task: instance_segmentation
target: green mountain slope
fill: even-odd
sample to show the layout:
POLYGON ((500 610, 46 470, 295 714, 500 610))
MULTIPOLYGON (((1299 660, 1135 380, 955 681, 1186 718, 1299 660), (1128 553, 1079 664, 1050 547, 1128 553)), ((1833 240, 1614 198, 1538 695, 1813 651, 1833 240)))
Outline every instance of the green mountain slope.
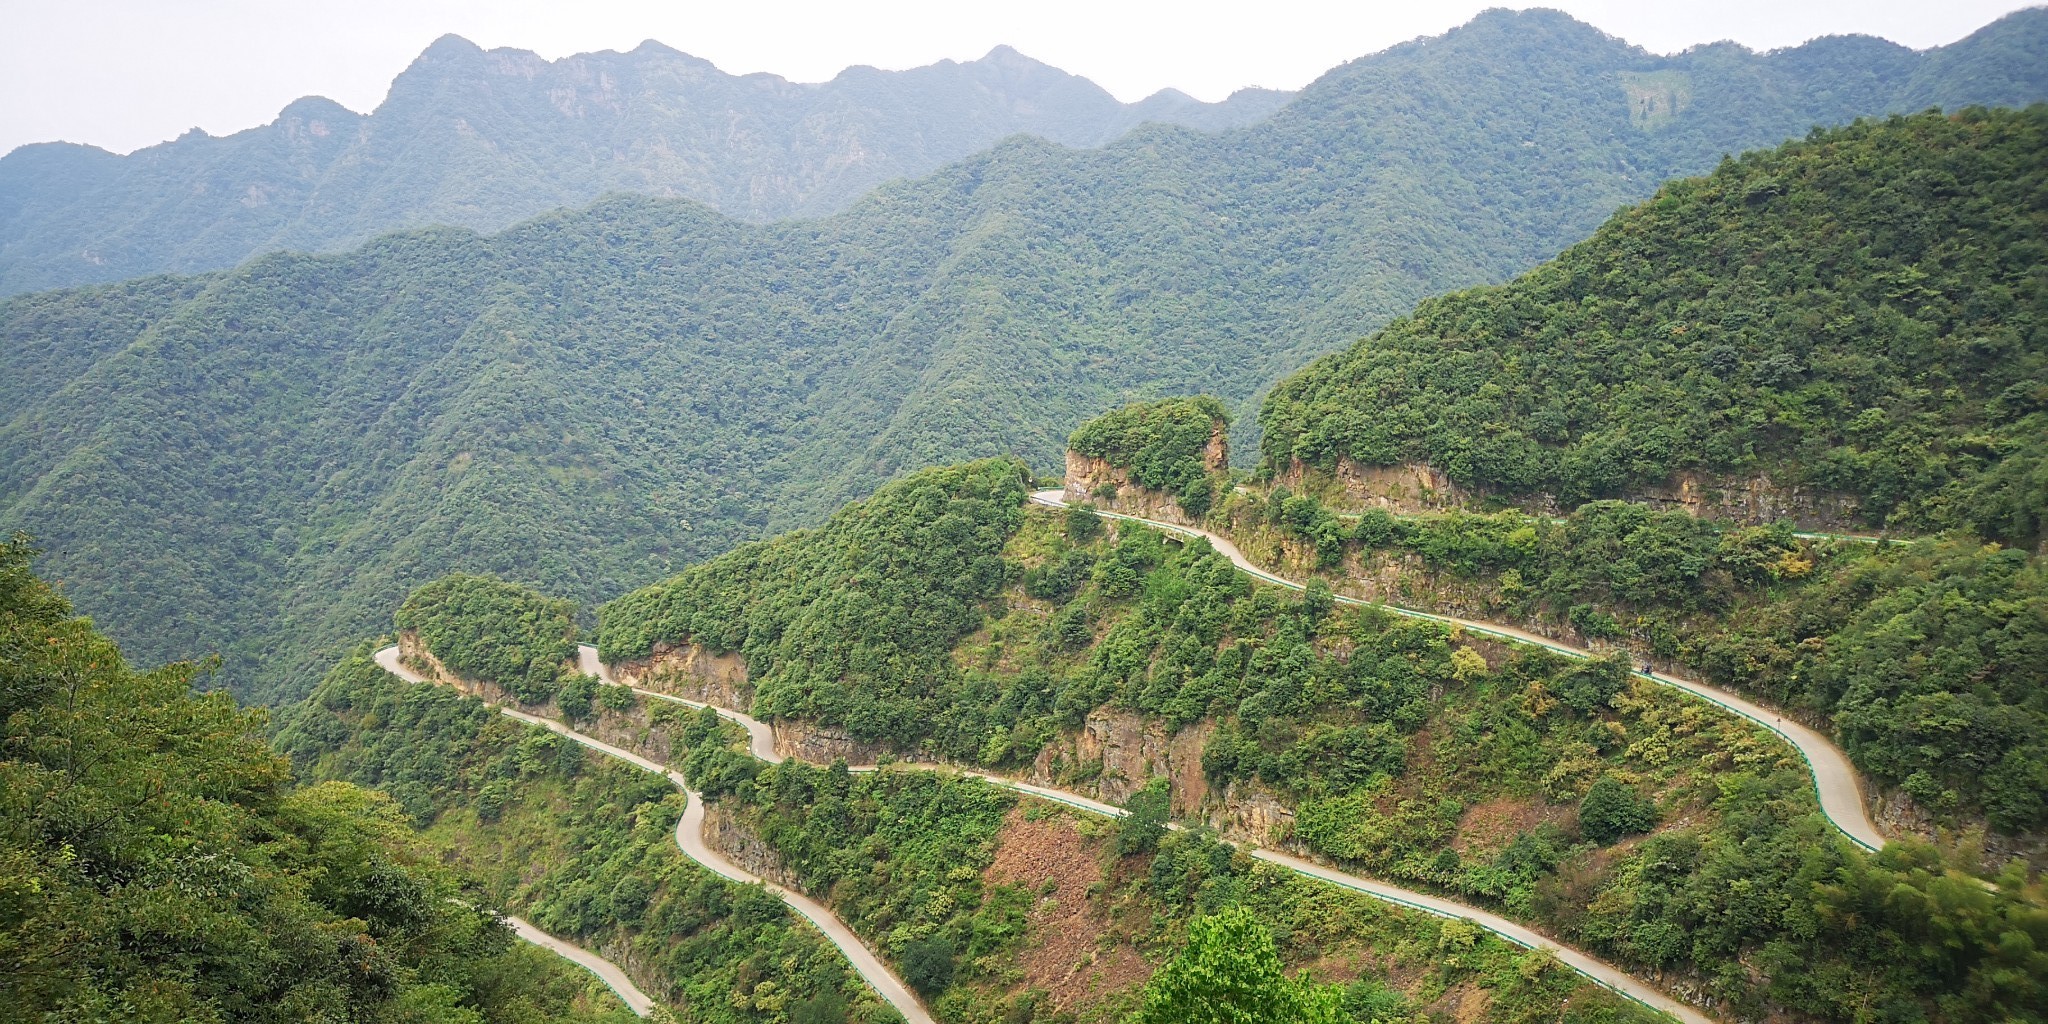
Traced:
MULTIPOLYGON (((1279 374, 1446 289, 1506 278, 1589 233, 1618 203, 1647 195, 1664 176, 1893 102, 1884 75, 1931 60, 1871 39, 1832 39, 1762 57, 1723 47, 1658 58, 1552 12, 1493 12, 1444 37, 1404 45, 1336 70, 1266 121, 1214 135, 1153 126, 1097 151, 1019 138, 921 181, 885 187, 833 219, 755 227, 682 202, 620 197, 485 238, 446 228, 386 237, 346 255, 272 255, 221 275, 22 297, 0 306, 0 520, 42 537, 50 573, 141 657, 224 652, 228 682, 255 696, 302 693, 349 640, 373 628, 411 586, 458 569, 494 573, 586 600, 621 592, 755 535, 812 522, 906 467, 1007 452, 1052 467, 1073 423, 1136 396, 1207 391, 1241 404, 1279 374), (1651 79, 1685 94, 1660 113, 1631 106, 1651 79)), ((1956 46, 2025 33, 2048 13, 2023 12, 1956 46)))
POLYGON ((1263 410, 1265 468, 1274 473, 1425 463, 1461 487, 1514 500, 1544 494, 1570 508, 1581 501, 1663 487, 1681 474, 1698 474, 1734 490, 1768 486, 1826 496, 1848 520, 1914 532, 1968 524, 1987 536, 2030 546, 2041 538, 2048 507, 2048 130, 2048 106, 2023 111, 1901 118, 1838 131, 1726 163, 1711 176, 1675 183, 1551 262, 1505 286, 1446 296, 1277 385, 1263 410))
MULTIPOLYGON (((773 1024, 794 1019, 863 1024, 902 1020, 859 981, 840 952, 769 892, 731 882, 688 860, 673 839, 685 799, 667 781, 496 713, 482 702, 430 684, 409 684, 376 667, 367 644, 343 657, 308 698, 280 715, 276 741, 308 778, 374 787, 390 794, 423 833, 480 883, 482 893, 550 932, 627 964, 637 981, 684 1024, 773 1024), (807 1001, 838 1006, 841 1016, 804 1011, 807 1001)), ((470 603, 460 622, 486 631, 506 623, 489 608, 470 603)), ((655 715, 645 727, 660 732, 676 719, 655 715)))
POLYGON ((979 60, 890 72, 857 66, 822 84, 795 84, 767 74, 728 76, 707 62, 649 41, 627 54, 608 51, 546 61, 525 50, 482 50, 451 35, 433 44, 400 76, 375 112, 359 115, 318 96, 295 101, 268 125, 215 139, 197 131, 122 158, 88 146, 54 143, 21 147, 0 159, 0 294, 117 280, 149 272, 216 270, 271 250, 335 250, 393 230, 440 223, 493 231, 557 207, 585 205, 610 190, 689 198, 749 221, 829 214, 886 180, 928 172, 1020 132, 1075 146, 1096 146, 1147 120, 1215 130, 1252 121, 1283 105, 1290 94, 1252 88, 1210 105, 1170 90, 1127 105, 1093 84, 1000 46, 979 60))
POLYGON ((1905 838, 1866 856, 1820 816, 1806 763, 1769 733, 1668 688, 1630 677, 1623 657, 1577 661, 1365 607, 1335 606, 1326 585, 1298 594, 1256 584, 1204 541, 1184 542, 1078 510, 1023 507, 1015 465, 994 461, 922 471, 841 512, 822 527, 746 546, 602 607, 599 648, 654 685, 689 693, 700 653, 739 655, 753 714, 783 718, 790 732, 988 768, 1118 800, 1161 785, 1179 818, 1209 822, 1241 839, 1312 852, 1376 876, 1447 892, 1540 925, 1617 963, 1703 994, 1743 1018, 1785 1013, 1846 1022, 1874 1003, 1907 1020, 1991 1021, 2048 1007, 2037 937, 2048 923, 2017 859, 1990 887, 1961 873, 1973 865, 1905 838), (977 568, 993 559, 1000 567, 994 589, 977 568))

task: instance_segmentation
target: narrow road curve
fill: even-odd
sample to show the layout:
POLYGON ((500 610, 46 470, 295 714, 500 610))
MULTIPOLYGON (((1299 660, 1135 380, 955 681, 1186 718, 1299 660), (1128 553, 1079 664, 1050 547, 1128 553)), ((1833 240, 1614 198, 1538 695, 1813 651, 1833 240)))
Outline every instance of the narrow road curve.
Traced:
MULTIPOLYGON (((654 761, 570 729, 562 723, 499 706, 500 714, 546 729, 589 748, 664 777, 684 792, 688 802, 674 834, 679 848, 694 861, 721 876, 742 884, 760 884, 816 926, 848 959, 858 974, 911 1024, 936 1024, 908 987, 827 908, 804 895, 751 874, 710 847, 704 839, 705 806, 701 794, 689 788, 683 776, 654 761)), ((548 947, 562 953, 564 946, 582 955, 562 954, 595 971, 631 1005, 630 990, 643 1001, 647 999, 615 965, 567 943, 548 947), (610 973, 591 965, 602 964, 610 973)), ((396 645, 375 652, 376 663, 390 673, 414 683, 432 683, 402 663, 396 645)), ((595 649, 584 645, 579 652, 581 669, 610 683, 610 674, 595 662, 595 649)), ((768 749, 773 750, 772 731, 755 722, 769 736, 768 749)))
POLYGON ((654 1001, 635 985, 617 965, 587 950, 551 935, 519 917, 507 915, 506 920, 510 922, 519 938, 548 950, 585 968, 605 983, 638 1017, 651 1016, 654 1001))
MULTIPOLYGON (((1858 774, 1844 752, 1822 734, 1723 689, 1666 673, 1633 671, 1636 676, 1689 693, 1774 732, 1792 745, 1808 764, 1821 809, 1830 822, 1856 845, 1874 853, 1887 842, 1868 814, 1858 774)), ((1594 658, 1592 651, 1567 645, 1511 627, 1337 595, 1335 600, 1342 604, 1379 607, 1396 614, 1459 626, 1467 631, 1534 646, 1573 658, 1594 658)), ((1162 522, 1124 514, 1097 510, 1099 515, 1189 537, 1203 537, 1239 569, 1262 581, 1295 590, 1305 589, 1301 583, 1268 572, 1252 562, 1228 539, 1204 529, 1162 522)), ((1032 493, 1032 502, 1063 509, 1068 504, 1065 490, 1055 489, 1032 493)))
MULTIPOLYGON (((1441 917, 1468 920, 1526 948, 1547 950, 1560 961, 1605 988, 1687 1024, 1713 1024, 1709 1017, 1622 970, 1577 949, 1559 943, 1504 917, 1444 898, 1403 888, 1281 853, 1253 848, 1248 851, 1253 858, 1347 889, 1441 917)), ((627 687, 642 696, 697 708, 707 708, 746 729, 751 755, 772 765, 786 760, 776 749, 772 727, 738 710, 635 687, 627 687)), ((1128 813, 1125 809, 1074 793, 977 771, 960 770, 964 776, 1099 815, 1120 819, 1128 813)), ((579 645, 580 669, 610 685, 617 685, 591 645, 579 645)), ((957 770, 946 766, 901 761, 896 770, 938 769, 957 770)), ((853 772, 876 771, 876 766, 854 766, 853 772)), ((559 732, 565 731, 556 723, 542 723, 559 732)), ((692 809, 702 806, 693 798, 692 809)))

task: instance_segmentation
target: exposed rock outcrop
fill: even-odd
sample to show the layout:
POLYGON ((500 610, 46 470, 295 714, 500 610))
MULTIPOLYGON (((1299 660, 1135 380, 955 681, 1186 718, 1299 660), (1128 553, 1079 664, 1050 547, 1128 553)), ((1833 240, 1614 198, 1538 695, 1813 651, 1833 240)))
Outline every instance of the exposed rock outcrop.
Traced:
POLYGON ((854 739, 842 728, 791 719, 777 719, 770 722, 774 735, 776 753, 786 759, 800 760, 814 764, 828 764, 841 759, 854 766, 873 765, 890 749, 888 744, 863 742, 854 739))
POLYGON ((704 837, 706 844, 746 871, 794 890, 803 891, 794 873, 784 866, 773 849, 755 833, 740 823, 727 808, 720 804, 707 802, 705 809, 704 837))
MULTIPOLYGON (((1636 488, 1626 499, 1659 508, 1682 510, 1699 517, 1750 523, 1768 523, 1787 518, 1806 529, 1844 531, 1860 528, 1860 505, 1854 497, 1801 485, 1778 484, 1765 474, 1744 477, 1682 472, 1661 484, 1636 488)), ((1417 463, 1373 467, 1342 456, 1331 470, 1309 467, 1296 459, 1275 476, 1275 483, 1298 492, 1316 494, 1333 507, 1347 512, 1380 507, 1399 514, 1476 507, 1490 495, 1485 489, 1464 487, 1433 466, 1417 463)), ((1553 494, 1533 494, 1512 502, 1535 513, 1552 515, 1568 512, 1553 494)))
POLYGON ((474 678, 449 667, 430 651, 415 630, 402 630, 398 637, 398 646, 401 660, 416 671, 468 695, 483 697, 493 701, 515 703, 505 691, 494 683, 474 678))
POLYGON ((745 660, 739 653, 717 653, 693 642, 674 644, 659 642, 648 657, 619 661, 608 666, 612 676, 618 682, 656 692, 670 694, 731 709, 744 710, 751 706, 753 693, 745 660))

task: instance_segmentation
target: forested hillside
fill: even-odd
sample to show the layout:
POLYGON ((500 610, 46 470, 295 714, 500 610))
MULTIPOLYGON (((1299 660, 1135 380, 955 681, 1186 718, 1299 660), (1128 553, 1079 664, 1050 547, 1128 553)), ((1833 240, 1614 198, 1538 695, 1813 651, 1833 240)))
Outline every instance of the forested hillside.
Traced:
MULTIPOLYGON (((919 473, 812 531, 746 547, 603 607, 600 643, 608 661, 691 644, 744 657, 756 714, 793 718, 899 751, 1139 800, 1151 775, 1179 817, 1210 821, 1249 841, 1294 846, 1368 872, 1496 907, 1627 966, 1707 996, 1745 1017, 1783 1012, 1847 1022, 1872 1002, 1941 1021, 1989 1021, 2048 1007, 2037 938, 2048 933, 2024 864, 1983 864, 1904 840, 1866 856, 1820 815, 1805 762, 1770 734, 1665 687, 1631 678, 1623 657, 1586 662, 1475 638, 1445 625, 1334 603, 1324 584, 1299 595, 1255 583, 1204 542, 1174 543, 1155 531, 1104 521, 1088 510, 1016 509, 988 487, 995 463, 919 473), (960 566, 984 564, 997 543, 1000 589, 962 593, 960 566), (827 610, 785 599, 812 591, 846 595, 827 610), (945 615, 911 614, 929 594, 945 615), (1973 869, 1997 876, 1991 888, 1959 874, 1973 869)), ((791 843, 809 863, 830 863, 834 843, 791 843)), ((792 814, 776 795, 767 822, 792 814)))
POLYGON ((616 594, 757 535, 811 522, 907 467, 1009 452, 1051 469, 1073 424, 1135 396, 1202 391, 1240 406, 1278 375, 1446 289, 1507 278, 1588 234, 1620 203, 1646 196, 1669 174, 1708 171, 1722 155, 1907 101, 1937 66, 1961 75, 1943 88, 2000 101, 2044 64, 1992 75, 2003 55, 2029 51, 2048 14, 2023 11, 1942 52, 1990 56, 1944 63, 1871 39, 1829 39, 1765 56, 1719 46, 1658 58, 1553 12, 1495 12, 1443 37, 1406 44, 1333 71, 1268 120, 1211 136, 1154 125, 1098 151, 1018 138, 924 180, 885 187, 836 218, 760 227, 683 202, 619 197, 484 238, 448 228, 386 237, 344 256, 269 256, 224 274, 19 297, 0 307, 0 523, 29 527, 49 549, 47 568, 100 622, 144 658, 223 651, 227 682, 256 697, 302 694, 349 640, 375 628, 411 586, 457 569, 498 574, 583 600, 616 594))
POLYGON ((1171 90, 1125 105, 1095 85, 1000 46, 981 59, 892 72, 854 66, 825 84, 798 84, 767 74, 727 75, 705 61, 650 41, 631 51, 580 54, 551 62, 516 48, 485 51, 452 34, 437 41, 395 80, 384 102, 364 115, 317 96, 299 99, 267 125, 216 138, 197 131, 124 157, 68 142, 24 146, 0 158, 0 294, 118 280, 148 273, 218 270, 267 251, 334 250, 395 230, 442 223, 491 232, 554 208, 580 206, 613 191, 692 199, 747 221, 833 214, 882 181, 927 173, 1020 132, 1072 146, 1097 146, 1148 120, 1210 130, 1248 123, 1284 105, 1290 93, 1250 88, 1212 105, 1171 90))
POLYGON ((0 1019, 12 1021, 462 1021, 522 1024, 636 1019, 576 967, 521 942, 488 910, 477 908, 474 877, 443 866, 389 798, 340 781, 298 786, 288 762, 263 742, 261 715, 238 709, 223 694, 197 695, 190 686, 202 667, 186 664, 139 672, 28 569, 31 551, 18 539, 0 545, 0 887, 0 1019))
POLYGON ((1864 524, 1915 534, 1964 525, 1989 538, 2032 547, 2048 525, 2048 128, 2048 105, 2017 111, 1967 111, 1956 116, 1920 115, 1814 134, 1804 141, 1727 162, 1712 175, 1675 182, 1554 260, 1509 284, 1438 297, 1343 353, 1324 358, 1275 387, 1261 415, 1266 471, 1427 463, 1470 491, 1516 499, 1549 494, 1565 507, 1663 485, 1684 472, 1840 496, 1864 524))

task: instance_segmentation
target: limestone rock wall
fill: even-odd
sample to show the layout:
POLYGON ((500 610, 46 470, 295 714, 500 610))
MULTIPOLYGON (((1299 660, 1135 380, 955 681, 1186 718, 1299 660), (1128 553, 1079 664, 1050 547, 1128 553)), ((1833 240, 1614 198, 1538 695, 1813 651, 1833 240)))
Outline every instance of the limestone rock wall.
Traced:
MULTIPOLYGON (((1860 527, 1860 505, 1854 497, 1804 486, 1779 484, 1765 474, 1743 477, 1684 472, 1661 484, 1639 488, 1626 498, 1658 508, 1683 510, 1695 516, 1746 523, 1766 523, 1789 518, 1805 529, 1852 532, 1860 527)), ((1397 513, 1417 513, 1476 506, 1488 496, 1488 491, 1461 486, 1435 467, 1419 463, 1372 467, 1341 456, 1332 470, 1308 467, 1296 459, 1275 476, 1275 483, 1297 492, 1315 494, 1337 509, 1349 512, 1378 507, 1397 513)), ((1533 512, 1555 516, 1569 511, 1553 495, 1535 494, 1515 502, 1533 512)))
POLYGON ((851 766, 875 765, 882 754, 889 751, 888 744, 857 741, 841 728, 792 719, 777 719, 770 723, 774 735, 776 752, 785 759, 801 760, 814 764, 828 765, 842 758, 851 766))
POLYGON ((753 693, 744 657, 736 653, 715 653, 695 643, 686 642, 679 644, 657 643, 649 657, 621 661, 608 666, 614 680, 636 687, 683 697, 735 710, 747 710, 751 705, 753 693))
POLYGON ((1396 513, 1433 512, 1474 503, 1478 495, 1454 483, 1444 473, 1428 465, 1416 463, 1393 466, 1368 466, 1348 458, 1340 458, 1332 472, 1309 468, 1297 459, 1275 477, 1275 483, 1298 493, 1316 494, 1335 507, 1352 511, 1381 507, 1396 513))
POLYGON ((773 849, 748 828, 740 823, 725 806, 707 802, 704 830, 705 843, 742 868, 760 877, 799 891, 803 891, 794 873, 785 867, 773 849))

